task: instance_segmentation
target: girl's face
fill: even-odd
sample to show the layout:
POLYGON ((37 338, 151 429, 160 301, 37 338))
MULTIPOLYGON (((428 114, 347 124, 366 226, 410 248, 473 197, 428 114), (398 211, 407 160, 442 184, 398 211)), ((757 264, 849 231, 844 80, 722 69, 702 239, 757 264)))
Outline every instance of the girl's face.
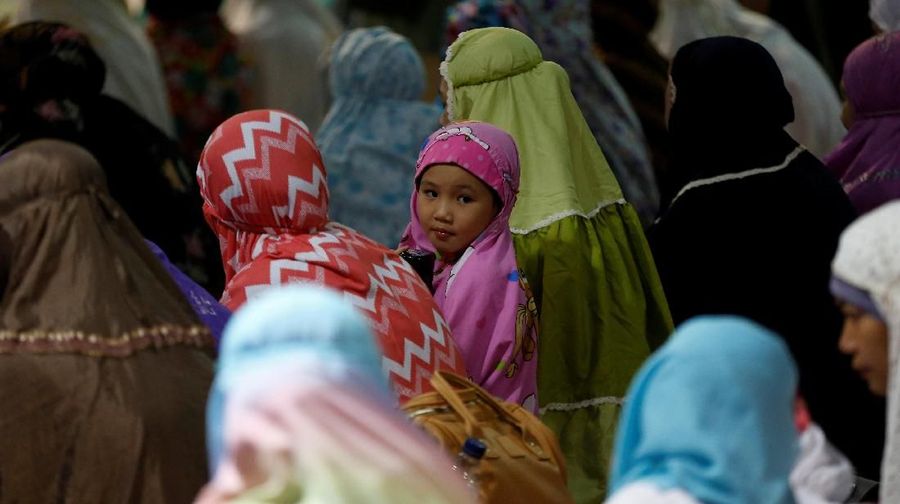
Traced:
POLYGON ((888 362, 888 328, 883 322, 856 306, 848 303, 841 303, 841 310, 844 315, 844 323, 843 330, 839 343, 839 347, 842 352, 852 356, 852 364, 854 369, 866 380, 871 391, 878 395, 884 396, 886 392, 889 367, 888 362))
POLYGON ((495 202, 494 193, 485 183, 467 171, 455 165, 447 164, 439 164, 428 167, 421 178, 418 190, 416 206, 419 222, 431 242, 444 261, 453 262, 490 224, 499 210, 495 202))

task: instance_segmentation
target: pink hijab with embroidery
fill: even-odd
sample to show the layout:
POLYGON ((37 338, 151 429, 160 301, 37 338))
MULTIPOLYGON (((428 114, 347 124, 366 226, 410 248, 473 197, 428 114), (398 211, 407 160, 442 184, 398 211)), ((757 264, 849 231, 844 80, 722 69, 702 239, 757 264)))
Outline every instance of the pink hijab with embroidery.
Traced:
MULTIPOLYGON (((519 184, 519 165, 517 148, 512 137, 501 129, 483 122, 463 122, 449 125, 432 134, 419 156, 415 173, 416 187, 426 169, 437 164, 452 164, 463 168, 481 180, 499 196, 504 207, 453 265, 437 260, 434 279, 435 299, 442 310, 460 348, 472 379, 492 394, 511 402, 522 404, 533 411, 537 409, 536 387, 538 318, 535 304, 526 280, 517 267, 509 223, 519 184)), ((436 252, 420 223, 416 209, 418 192, 414 186, 411 202, 411 221, 400 246, 436 252)))

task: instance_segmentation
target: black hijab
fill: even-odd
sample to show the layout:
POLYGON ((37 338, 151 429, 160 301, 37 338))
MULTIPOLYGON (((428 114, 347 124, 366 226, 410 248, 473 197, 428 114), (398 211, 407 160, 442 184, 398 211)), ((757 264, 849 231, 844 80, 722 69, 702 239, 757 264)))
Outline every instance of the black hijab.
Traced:
POLYGON ((50 137, 74 140, 84 129, 85 105, 100 95, 106 76, 105 65, 84 36, 76 31, 61 24, 34 22, 13 27, 0 35, 0 144, 3 150, 33 138, 50 137))
POLYGON ((843 322, 829 291, 830 267, 842 229, 854 219, 854 210, 842 188, 813 154, 797 150, 797 143, 782 129, 794 116, 791 100, 773 58, 759 44, 732 37, 715 37, 688 44, 677 53, 671 69, 676 95, 668 123, 676 157, 675 169, 684 183, 704 180, 681 190, 650 230, 648 236, 673 318, 677 324, 700 314, 733 314, 748 317, 783 336, 799 368, 800 388, 814 420, 820 424, 831 442, 850 458, 861 475, 877 478, 884 441, 884 402, 872 396, 837 346, 843 322))
POLYGON ((669 115, 668 126, 673 157, 674 189, 694 180, 753 168, 778 165, 798 144, 784 131, 784 127, 795 119, 792 100, 776 62, 765 48, 755 42, 737 37, 724 36, 697 40, 682 47, 673 59, 670 73, 674 87, 674 100, 669 115))

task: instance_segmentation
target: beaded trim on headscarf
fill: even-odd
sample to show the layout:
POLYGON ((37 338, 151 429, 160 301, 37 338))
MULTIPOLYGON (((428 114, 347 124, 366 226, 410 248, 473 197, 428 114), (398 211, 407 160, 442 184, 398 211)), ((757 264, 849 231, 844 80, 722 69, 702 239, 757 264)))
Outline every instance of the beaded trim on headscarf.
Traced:
POLYGON ((150 348, 161 348, 180 345, 213 348, 214 343, 211 334, 207 328, 202 326, 192 326, 184 327, 164 324, 148 328, 141 328, 126 332, 114 337, 104 337, 98 334, 72 330, 50 331, 41 330, 23 331, 0 330, 0 354, 23 353, 45 354, 50 353, 76 353, 96 357, 127 357, 138 351, 150 348))

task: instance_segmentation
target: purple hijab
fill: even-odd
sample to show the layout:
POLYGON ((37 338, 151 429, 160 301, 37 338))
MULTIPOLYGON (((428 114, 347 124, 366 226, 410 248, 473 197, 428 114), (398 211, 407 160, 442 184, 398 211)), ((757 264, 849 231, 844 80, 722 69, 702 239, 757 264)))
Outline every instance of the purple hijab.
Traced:
MULTIPOLYGON (((419 156, 415 177, 416 182, 430 166, 438 164, 453 164, 465 169, 489 186, 500 198, 503 204, 502 210, 453 265, 437 261, 433 284, 436 302, 442 310, 464 357, 466 367, 473 381, 501 399, 520 404, 536 413, 537 336, 538 322, 536 306, 527 282, 518 269, 509 226, 509 218, 515 202, 519 184, 518 152, 514 141, 508 133, 487 123, 471 121, 452 124, 432 134, 419 156)), ((418 191, 414 189, 411 200, 411 220, 400 246, 435 251, 420 223, 416 209, 418 191)))
POLYGON ((824 161, 833 174, 837 176, 859 213, 867 212, 890 200, 900 198, 900 31, 872 38, 858 46, 847 58, 842 77, 847 98, 855 111, 855 119, 843 141, 824 161))
POLYGON ((148 247, 159 260, 190 304, 193 310, 212 334, 217 346, 221 340, 222 332, 232 313, 204 289, 170 262, 167 256, 159 247, 149 240, 144 240, 148 247))

